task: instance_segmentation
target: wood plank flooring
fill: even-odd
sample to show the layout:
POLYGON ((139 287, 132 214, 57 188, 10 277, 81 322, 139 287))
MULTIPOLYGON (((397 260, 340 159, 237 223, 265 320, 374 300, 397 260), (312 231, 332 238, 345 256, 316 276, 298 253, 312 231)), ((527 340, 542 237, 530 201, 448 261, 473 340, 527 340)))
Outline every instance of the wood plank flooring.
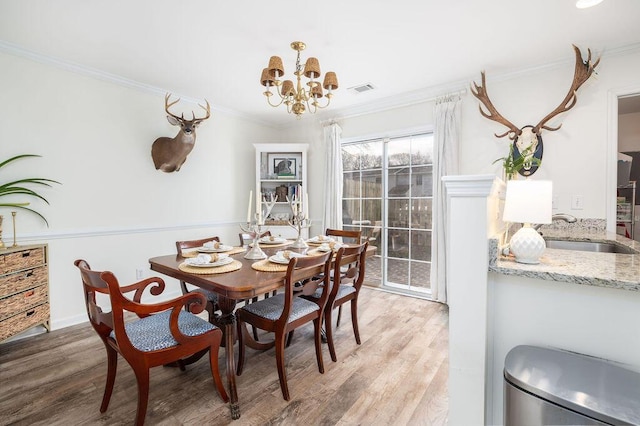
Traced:
MULTIPOLYGON (((244 373, 237 378, 241 415, 239 420, 231 421, 229 407, 219 399, 212 382, 206 356, 183 372, 178 369, 160 367, 151 370, 150 394, 146 425, 445 425, 448 417, 447 383, 448 369, 448 309, 444 305, 363 287, 360 297, 359 321, 362 345, 356 345, 351 326, 349 306, 344 307, 341 325, 335 332, 338 363, 332 362, 324 344, 325 375, 318 372, 314 353, 312 325, 297 330, 292 345, 286 350, 288 379, 291 401, 284 401, 279 387, 274 351, 258 352, 248 348, 244 373)), ((60 330, 0 345, 0 425, 131 425, 135 416, 137 394, 135 378, 129 366, 120 357, 114 390, 108 410, 102 415, 99 411, 106 375, 106 354, 101 342, 89 324, 85 323, 60 330)), ((225 365, 221 349, 220 366, 224 380, 225 365)))

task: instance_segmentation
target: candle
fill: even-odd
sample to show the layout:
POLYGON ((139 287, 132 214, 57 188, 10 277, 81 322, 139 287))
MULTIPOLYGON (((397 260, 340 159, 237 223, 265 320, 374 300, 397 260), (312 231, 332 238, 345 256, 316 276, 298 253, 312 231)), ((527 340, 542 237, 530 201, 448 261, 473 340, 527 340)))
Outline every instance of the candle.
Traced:
POLYGON ((308 219, 309 217, 309 208, 308 193, 305 193, 304 205, 305 219, 308 219))
POLYGON ((252 198, 252 190, 250 191, 249 200, 247 214, 247 223, 251 223, 251 216, 252 198))
POLYGON ((260 193, 255 194, 257 197, 256 204, 257 220, 259 225, 262 225, 262 198, 260 193))

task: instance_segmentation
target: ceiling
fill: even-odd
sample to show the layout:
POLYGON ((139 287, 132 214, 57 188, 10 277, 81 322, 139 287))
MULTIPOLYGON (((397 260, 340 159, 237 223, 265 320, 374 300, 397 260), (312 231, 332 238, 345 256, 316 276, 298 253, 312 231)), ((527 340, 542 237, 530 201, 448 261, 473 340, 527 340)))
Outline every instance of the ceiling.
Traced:
POLYGON ((490 78, 550 64, 573 61, 572 43, 602 54, 640 47, 640 0, 607 0, 591 9, 576 9, 574 0, 398 0, 328 0, 313 3, 305 0, 281 0, 274 2, 250 0, 230 1, 192 0, 179 2, 166 0, 19 0, 0 0, 0 50, 55 61, 123 79, 161 93, 168 91, 189 99, 208 99, 214 110, 236 113, 259 122, 282 126, 296 120, 282 108, 271 108, 266 103, 259 77, 271 54, 283 58, 286 77, 291 78, 296 54, 289 46, 292 41, 301 40, 307 44, 301 60, 311 56, 318 57, 323 72, 334 70, 341 85, 324 116, 343 115, 378 106, 400 104, 466 87, 484 69, 490 78), (356 95, 346 88, 370 83, 374 90, 356 95))

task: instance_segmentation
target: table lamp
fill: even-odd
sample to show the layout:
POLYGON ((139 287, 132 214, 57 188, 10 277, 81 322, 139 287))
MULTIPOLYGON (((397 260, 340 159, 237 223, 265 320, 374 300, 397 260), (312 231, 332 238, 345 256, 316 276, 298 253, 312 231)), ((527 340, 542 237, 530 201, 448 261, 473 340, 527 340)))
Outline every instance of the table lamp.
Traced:
POLYGON ((506 196, 503 217, 504 222, 516 222, 523 223, 523 227, 514 234, 510 241, 510 250, 515 257, 516 262, 530 264, 537 264, 546 247, 544 239, 530 224, 548 224, 552 222, 552 182, 539 180, 510 180, 507 184, 506 196))

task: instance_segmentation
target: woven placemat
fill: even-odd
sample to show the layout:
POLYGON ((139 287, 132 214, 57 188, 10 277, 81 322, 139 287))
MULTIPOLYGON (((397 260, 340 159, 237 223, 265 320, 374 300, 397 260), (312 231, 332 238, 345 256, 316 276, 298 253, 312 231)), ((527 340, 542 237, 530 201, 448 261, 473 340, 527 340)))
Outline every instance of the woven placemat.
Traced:
MULTIPOLYGON (((287 240, 286 242, 277 244, 271 244, 259 243, 260 247, 265 248, 273 248, 287 246, 293 243, 294 241, 287 240)), ((250 244, 250 247, 254 246, 252 245, 254 244, 250 244)))
POLYGON ((283 264, 279 264, 271 262, 267 259, 266 259, 253 263, 251 266, 253 269, 264 272, 287 272, 288 265, 283 264))
POLYGON ((241 269, 242 265, 241 261, 234 260, 234 261, 226 265, 208 268, 196 267, 188 265, 185 263, 181 263, 178 267, 181 271, 190 273, 195 274, 202 274, 206 275, 223 273, 235 271, 241 269))
MULTIPOLYGON (((233 247, 231 250, 217 254, 224 254, 231 255, 244 252, 246 251, 246 249, 242 247, 233 247)), ((198 254, 200 254, 197 250, 193 250, 193 251, 184 252, 182 253, 182 257, 186 258, 190 258, 197 257, 198 254)), ((214 254, 216 253, 206 253, 209 254, 214 254)))
MULTIPOLYGON (((319 256, 324 254, 327 252, 322 251, 317 248, 315 248, 307 251, 306 254, 309 256, 319 256)), ((335 256, 335 253, 334 254, 335 256)))

